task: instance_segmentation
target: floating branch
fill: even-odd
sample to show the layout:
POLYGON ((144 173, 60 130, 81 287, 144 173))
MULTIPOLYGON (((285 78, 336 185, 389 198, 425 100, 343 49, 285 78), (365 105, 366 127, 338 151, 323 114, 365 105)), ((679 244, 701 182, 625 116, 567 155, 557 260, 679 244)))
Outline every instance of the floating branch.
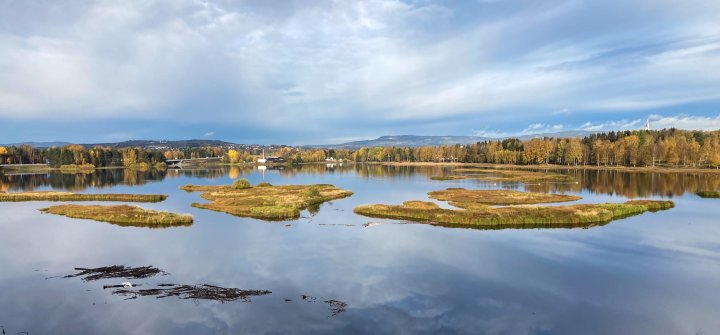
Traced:
POLYGON ((81 272, 71 275, 66 276, 63 278, 83 277, 82 280, 87 281, 91 281, 103 279, 120 278, 135 279, 146 278, 158 275, 167 275, 167 273, 157 268, 150 266, 132 268, 121 265, 95 268, 75 268, 75 270, 81 272))
POLYGON ((251 297, 270 294, 273 292, 266 290, 243 290, 236 288, 225 288, 206 284, 200 285, 187 285, 165 284, 160 284, 158 288, 137 290, 121 289, 113 291, 114 295, 126 296, 130 299, 134 299, 140 296, 154 296, 158 298, 172 297, 175 296, 181 299, 193 299, 212 300, 222 302, 238 301, 249 302, 251 297))

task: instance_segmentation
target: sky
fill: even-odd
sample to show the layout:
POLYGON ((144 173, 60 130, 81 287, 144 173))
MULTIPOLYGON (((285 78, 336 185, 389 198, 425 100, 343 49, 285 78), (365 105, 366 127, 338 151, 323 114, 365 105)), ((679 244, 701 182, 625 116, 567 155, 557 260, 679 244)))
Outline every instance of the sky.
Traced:
POLYGON ((535 0, 401 1, 397 0, 347 1, 188 0, 102 1, 80 0, 0 0, 0 143, 31 141, 105 142, 135 139, 220 139, 239 143, 326 144, 398 134, 504 136, 574 130, 606 131, 642 128, 648 118, 653 128, 720 129, 720 0, 535 0))

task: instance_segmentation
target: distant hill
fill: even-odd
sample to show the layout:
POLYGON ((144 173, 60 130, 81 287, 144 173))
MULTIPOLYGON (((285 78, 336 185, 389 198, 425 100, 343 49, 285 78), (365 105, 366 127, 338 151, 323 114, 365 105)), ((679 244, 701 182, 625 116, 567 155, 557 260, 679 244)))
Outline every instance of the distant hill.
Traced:
POLYGON ((239 144, 217 140, 207 140, 194 139, 190 140, 179 140, 175 141, 155 140, 132 140, 114 143, 106 143, 82 144, 87 147, 98 146, 104 146, 116 148, 134 147, 149 148, 147 149, 164 148, 174 149, 177 148, 186 148, 215 147, 235 147, 239 144))
MULTIPOLYGON (((237 144, 218 140, 205 140, 193 139, 191 140, 165 141, 166 140, 132 140, 120 142, 100 143, 94 143, 80 144, 86 147, 103 146, 115 148, 135 147, 139 147, 147 149, 158 149, 195 148, 212 146, 213 147, 237 147, 242 146, 237 144)), ((18 143, 6 144, 6 146, 19 146, 27 144, 37 148, 45 148, 66 146, 75 143, 63 142, 24 142, 22 143, 18 143)))
POLYGON ((577 130, 572 131, 566 131, 550 133, 546 133, 532 134, 515 137, 523 140, 527 140, 535 138, 546 138, 544 137, 561 138, 584 137, 595 133, 596 132, 577 130))
POLYGON ((23 142, 21 143, 15 143, 5 144, 5 146, 14 146, 18 147, 24 145, 30 145, 37 148, 42 148, 59 147, 67 145, 69 145, 72 143, 64 142, 23 142))
POLYGON ((518 138, 522 140, 528 140, 534 138, 552 137, 556 138, 561 137, 583 137, 591 134, 594 132, 582 131, 565 131, 563 132, 533 134, 508 137, 491 137, 469 136, 424 136, 410 135, 382 136, 376 139, 370 140, 353 141, 340 144, 324 145, 315 145, 312 147, 340 148, 347 149, 356 149, 362 147, 391 147, 389 146, 402 147, 433 146, 443 145, 468 144, 490 140, 499 140, 507 138, 518 138))
POLYGON ((404 147, 427 146, 462 144, 467 144, 490 139, 485 137, 469 136, 428 136, 406 135, 397 135, 395 136, 382 136, 373 140, 368 140, 356 141, 332 145, 318 145, 315 147, 324 147, 343 148, 350 149, 364 147, 376 147, 393 146, 404 147))
MULTIPOLYGON (((464 144, 469 144, 489 140, 500 140, 508 137, 452 136, 394 135, 396 136, 382 136, 376 139, 349 142, 340 144, 316 145, 308 145, 303 147, 324 148, 333 148, 356 149, 362 147, 406 147, 429 146, 464 144)), ((265 146, 240 144, 216 140, 193 139, 176 141, 158 140, 132 140, 120 142, 81 144, 86 147, 103 146, 115 148, 136 147, 147 149, 170 149, 212 147, 235 148, 255 148, 259 147, 276 148, 276 145, 265 146)), ((566 131, 562 132, 533 134, 513 137, 527 140, 534 138, 553 137, 583 137, 594 133, 586 131, 566 131)), ((7 146, 19 146, 25 144, 40 148, 58 147, 73 144, 66 142, 24 142, 20 143, 7 144, 7 146)))

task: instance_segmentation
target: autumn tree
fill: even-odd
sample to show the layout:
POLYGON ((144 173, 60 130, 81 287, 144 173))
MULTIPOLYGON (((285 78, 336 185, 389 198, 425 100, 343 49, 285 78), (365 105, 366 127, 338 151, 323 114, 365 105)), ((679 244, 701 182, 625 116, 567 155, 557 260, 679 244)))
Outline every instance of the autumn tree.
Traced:
POLYGON ((574 138, 569 140, 566 147, 564 151, 564 161, 568 164, 572 163, 572 164, 576 165, 582 160, 583 156, 583 148, 582 143, 578 138, 574 138))
POLYGON ((238 163, 240 159, 240 153, 237 151, 233 149, 230 149, 227 154, 229 163, 238 163))
POLYGON ((634 135, 630 135, 623 138, 622 142, 623 142, 624 151, 625 155, 625 162, 630 165, 637 166, 639 158, 640 140, 638 136, 634 135))

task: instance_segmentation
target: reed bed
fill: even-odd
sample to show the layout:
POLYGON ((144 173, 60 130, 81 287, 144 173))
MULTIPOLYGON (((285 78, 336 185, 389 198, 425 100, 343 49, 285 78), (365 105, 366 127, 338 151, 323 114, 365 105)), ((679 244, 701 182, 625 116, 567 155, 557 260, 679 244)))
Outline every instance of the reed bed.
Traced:
POLYGON ((19 192, 15 193, 0 193, 0 202, 13 202, 36 201, 101 201, 124 202, 160 202, 166 199, 168 195, 150 194, 88 194, 80 193, 58 192, 19 192))
POLYGON ((193 222, 193 217, 190 215, 150 210, 135 206, 124 205, 114 206, 88 205, 82 205, 66 204, 40 209, 42 212, 80 219, 89 219, 97 221, 106 222, 122 226, 129 226, 155 228, 163 228, 177 226, 190 226, 193 222))

